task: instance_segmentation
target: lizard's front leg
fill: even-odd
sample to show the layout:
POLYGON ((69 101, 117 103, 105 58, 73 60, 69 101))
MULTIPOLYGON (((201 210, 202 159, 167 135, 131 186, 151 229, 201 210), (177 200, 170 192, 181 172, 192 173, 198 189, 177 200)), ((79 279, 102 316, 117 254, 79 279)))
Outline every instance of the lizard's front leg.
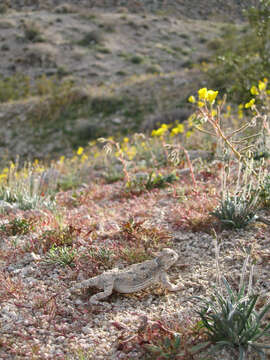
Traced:
POLYGON ((177 285, 172 284, 169 279, 168 274, 164 271, 163 271, 160 276, 160 281, 164 287, 171 291, 177 291, 183 288, 185 287, 179 284, 177 285))
POLYGON ((93 286, 97 285, 96 284, 95 278, 89 278, 91 279, 87 279, 80 282, 74 285, 70 290, 70 292, 74 292, 81 289, 87 288, 93 286))
POLYGON ((109 279, 105 281, 103 286, 104 290, 103 292, 98 293, 94 295, 90 298, 90 303, 93 304, 100 304, 99 300, 103 299, 111 295, 112 294, 114 282, 113 279, 109 279))

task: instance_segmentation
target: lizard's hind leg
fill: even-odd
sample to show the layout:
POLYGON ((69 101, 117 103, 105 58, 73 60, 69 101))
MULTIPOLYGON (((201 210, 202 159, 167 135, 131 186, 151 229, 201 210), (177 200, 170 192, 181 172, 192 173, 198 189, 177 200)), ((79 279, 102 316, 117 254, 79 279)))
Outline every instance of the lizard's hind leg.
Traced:
POLYGON ((90 299, 90 303, 93 304, 100 304, 99 300, 100 300, 104 299, 112 294, 113 288, 113 282, 106 282, 104 285, 104 291, 96 294, 91 297, 90 299))

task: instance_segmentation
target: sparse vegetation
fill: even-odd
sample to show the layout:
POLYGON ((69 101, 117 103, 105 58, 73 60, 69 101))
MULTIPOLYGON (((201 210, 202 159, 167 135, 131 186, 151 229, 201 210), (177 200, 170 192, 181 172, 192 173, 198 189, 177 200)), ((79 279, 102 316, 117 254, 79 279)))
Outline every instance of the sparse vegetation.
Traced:
POLYGON ((45 262, 49 264, 56 264, 62 266, 74 266, 74 259, 76 255, 76 250, 64 245, 65 246, 55 246, 55 243, 49 250, 46 255, 46 257, 45 262))
POLYGON ((83 46, 102 45, 104 41, 104 33, 100 30, 93 30, 93 31, 86 33, 82 39, 80 40, 78 44, 82 46, 83 46))
MULTIPOLYGON (((268 356, 269 314, 269 253, 267 245, 269 220, 270 91, 268 75, 269 1, 261 0, 259 6, 248 11, 249 23, 237 23, 238 5, 230 1, 217 11, 231 11, 235 26, 215 22, 218 15, 208 21, 203 3, 189 8, 188 15, 199 19, 185 19, 185 2, 181 2, 181 21, 177 18, 178 0, 165 9, 165 2, 145 2, 140 8, 138 3, 128 0, 123 8, 101 10, 111 2, 89 1, 96 9, 60 3, 52 8, 45 2, 27 1, 25 9, 13 8, 1 20, 0 126, 2 124, 0 171, 0 357, 42 359, 87 359, 101 358, 174 360, 216 359, 216 348, 227 358, 247 359, 251 356, 268 356), (72 294, 68 292, 73 284, 115 268, 119 269, 154 258, 165 247, 173 248, 179 255, 179 261, 169 270, 171 282, 183 285, 181 291, 172 292, 156 287, 128 294, 114 293, 104 301, 104 308, 88 303, 91 289, 72 294), (254 268, 247 281, 243 270, 239 285, 239 265, 248 253, 254 268), (214 54, 224 57, 222 66, 214 60, 214 54), (197 309, 190 300, 193 295, 198 301, 197 309), (220 264, 213 257, 214 251, 220 255, 220 264), (211 289, 215 278, 218 286, 211 289), (213 248, 213 232, 217 240, 213 248), (204 75, 211 75, 212 83, 204 75), (215 83, 213 90, 206 87, 215 83)), ((207 9, 216 9, 214 2, 208 0, 207 9)))
POLYGON ((23 23, 23 27, 24 35, 25 39, 31 42, 43 42, 42 31, 40 27, 37 23, 31 21, 27 22, 27 21, 23 23))
POLYGON ((204 329, 209 339, 215 346, 212 352, 217 351, 225 347, 228 347, 238 351, 238 360, 245 359, 249 351, 251 350, 257 353, 261 359, 265 359, 265 354, 264 349, 269 349, 270 346, 259 342, 261 338, 270 337, 270 323, 263 326, 263 320, 270 308, 270 304, 266 305, 258 312, 255 307, 260 295, 252 293, 251 283, 250 279, 248 289, 242 277, 238 291, 235 291, 229 284, 225 278, 223 278, 224 287, 224 291, 215 289, 211 296, 210 300, 200 297, 194 297, 199 300, 200 306, 198 313, 201 320, 200 327, 204 329))
POLYGON ((34 230, 34 220, 32 219, 15 218, 6 224, 1 225, 0 228, 0 232, 6 236, 24 235, 28 234, 32 231, 34 230))

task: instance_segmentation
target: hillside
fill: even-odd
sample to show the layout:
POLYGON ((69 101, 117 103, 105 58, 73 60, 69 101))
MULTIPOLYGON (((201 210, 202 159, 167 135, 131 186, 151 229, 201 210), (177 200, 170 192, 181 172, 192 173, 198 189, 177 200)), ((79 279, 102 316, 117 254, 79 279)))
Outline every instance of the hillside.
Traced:
POLYGON ((47 158, 56 156, 62 153, 71 154, 73 149, 98 137, 111 134, 143 131, 153 128, 157 122, 184 121, 190 112, 186 102, 188 95, 202 84, 201 71, 197 65, 208 61, 211 56, 211 51, 208 46, 210 40, 222 36, 227 26, 226 22, 237 21, 242 18, 242 9, 247 2, 205 2, 165 1, 125 2, 125 8, 119 0, 116 6, 113 2, 89 1, 75 3, 48 1, 12 1, 0 17, 1 36, 0 40, 1 56, 0 73, 4 79, 0 83, 0 128, 2 133, 0 147, 1 152, 14 159, 18 154, 22 158, 47 158))

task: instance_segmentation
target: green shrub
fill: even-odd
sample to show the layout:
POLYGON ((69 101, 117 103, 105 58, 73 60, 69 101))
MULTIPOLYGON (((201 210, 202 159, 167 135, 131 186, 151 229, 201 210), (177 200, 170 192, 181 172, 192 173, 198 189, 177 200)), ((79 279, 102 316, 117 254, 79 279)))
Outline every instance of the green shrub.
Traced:
POLYGON ((145 173, 139 174, 132 179, 131 180, 127 185, 129 189, 134 190, 151 190, 155 188, 163 188, 177 180, 178 180, 178 177, 173 173, 167 175, 157 174, 153 171, 149 174, 145 173))
POLYGON ((31 92, 30 80, 28 76, 21 74, 16 74, 12 76, 5 78, 0 76, 0 103, 2 102, 6 102, 12 100, 17 100, 21 98, 25 98, 29 96, 31 92))
POLYGON ((270 336, 270 323, 263 326, 262 321, 264 317, 270 308, 270 304, 266 305, 259 313, 255 308, 259 295, 250 293, 251 289, 246 290, 246 284, 240 285, 239 291, 234 291, 225 278, 222 278, 225 289, 225 294, 220 290, 214 289, 210 299, 209 300, 201 297, 193 297, 199 300, 200 304, 200 308, 197 312, 201 320, 199 324, 200 328, 204 329, 211 343, 215 344, 213 351, 226 347, 238 351, 238 360, 242 360, 247 358, 246 356, 249 350, 254 350, 259 354, 261 359, 265 359, 264 348, 270 348, 270 346, 263 343, 257 343, 261 338, 270 336))
POLYGON ((42 35, 42 31, 38 24, 37 24, 34 22, 24 22, 23 26, 24 34, 25 39, 32 42, 42 42, 43 40, 42 35))
POLYGON ((104 35, 102 31, 94 30, 85 34, 83 38, 80 40, 78 44, 82 46, 86 46, 97 45, 97 44, 102 45, 104 41, 104 35))
POLYGON ((222 40, 213 40, 208 43, 208 47, 216 51, 215 55, 214 66, 210 66, 207 72, 208 82, 213 88, 217 88, 224 93, 227 93, 231 100, 244 102, 249 100, 250 95, 249 90, 253 84, 257 84, 257 79, 261 79, 270 75, 270 58, 269 47, 270 25, 270 0, 262 0, 245 12, 247 18, 249 23, 248 30, 242 31, 238 27, 229 25, 226 29, 222 40))
POLYGON ((133 55, 130 59, 130 61, 134 64, 139 64, 143 63, 144 59, 142 56, 138 55, 133 55))

